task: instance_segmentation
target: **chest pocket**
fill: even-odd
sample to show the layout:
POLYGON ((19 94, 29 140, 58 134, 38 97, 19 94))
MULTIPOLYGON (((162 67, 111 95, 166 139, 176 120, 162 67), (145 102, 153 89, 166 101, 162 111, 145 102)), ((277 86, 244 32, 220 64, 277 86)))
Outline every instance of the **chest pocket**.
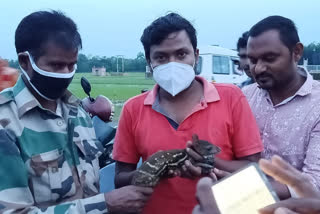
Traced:
POLYGON ((35 200, 37 204, 42 202, 55 201, 57 202, 76 193, 76 189, 72 171, 68 163, 62 150, 55 149, 55 150, 44 153, 39 154, 31 157, 30 162, 29 172, 31 176, 30 178, 31 186, 34 196, 35 200))

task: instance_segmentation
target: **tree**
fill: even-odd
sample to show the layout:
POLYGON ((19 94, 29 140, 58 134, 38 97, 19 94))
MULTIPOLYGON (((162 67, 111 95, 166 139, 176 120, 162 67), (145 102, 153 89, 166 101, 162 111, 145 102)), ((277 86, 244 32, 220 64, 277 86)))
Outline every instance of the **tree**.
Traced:
POLYGON ((309 45, 304 47, 304 51, 303 56, 304 59, 308 59, 308 64, 311 65, 320 65, 320 43, 316 43, 314 42, 310 44, 309 45))
POLYGON ((20 66, 18 60, 9 60, 8 62, 10 67, 18 69, 20 69, 20 66))
POLYGON ((144 72, 146 68, 147 63, 146 62, 145 55, 141 52, 140 51, 137 55, 136 59, 135 59, 137 63, 137 70, 142 71, 144 72))
POLYGON ((89 65, 89 59, 85 56, 87 55, 81 54, 79 54, 78 59, 77 66, 77 70, 76 72, 80 73, 91 72, 91 69, 89 65))
MULTIPOLYGON (((117 70, 117 57, 114 56, 110 57, 102 56, 104 57, 87 55, 80 53, 78 57, 77 68, 77 73, 90 73, 93 67, 100 67, 104 66, 106 68, 107 72, 116 72, 117 70)), ((124 68, 125 72, 145 72, 146 64, 145 55, 141 52, 139 52, 136 57, 137 58, 132 59, 124 58, 119 59, 118 62, 121 69, 122 63, 121 59, 122 60, 124 60, 124 68)), ((19 69, 19 64, 17 60, 9 60, 9 66, 15 68, 19 69)))

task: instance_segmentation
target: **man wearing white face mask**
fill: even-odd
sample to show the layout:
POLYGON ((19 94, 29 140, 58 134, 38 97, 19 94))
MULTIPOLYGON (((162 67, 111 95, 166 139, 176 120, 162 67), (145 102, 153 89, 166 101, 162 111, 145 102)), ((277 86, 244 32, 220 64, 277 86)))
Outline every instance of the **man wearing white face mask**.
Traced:
MULTIPOLYGON (((156 20, 144 30, 141 40, 143 44, 147 61, 152 70, 154 79, 157 83, 153 90, 133 98, 126 102, 123 108, 118 127, 113 153, 113 157, 116 161, 116 174, 115 183, 118 188, 130 184, 140 157, 144 160, 160 150, 183 149, 188 147, 187 152, 192 156, 196 156, 195 151, 190 148, 190 142, 186 145, 187 141, 191 140, 193 134, 197 134, 200 139, 208 141, 220 147, 222 150, 215 162, 216 167, 228 171, 233 171, 245 165, 250 161, 257 161, 262 150, 262 145, 255 121, 245 97, 239 89, 232 85, 210 83, 200 77, 196 77, 194 68, 199 56, 197 45, 196 31, 189 21, 177 14, 171 13, 156 20)), ((195 192, 197 180, 202 176, 202 168, 192 165, 190 161, 185 161, 180 172, 170 172, 176 177, 168 179, 162 179, 156 187, 149 201, 144 208, 143 213, 162 214, 173 213, 178 214, 191 213, 196 203, 195 192)))
POLYGON ((159 65, 158 66, 154 68, 151 63, 150 65, 153 71, 153 76, 154 80, 158 83, 160 87, 169 93, 174 97, 182 91, 189 87, 195 77, 194 66, 195 65, 191 66, 187 64, 175 62, 170 62, 165 64, 159 65))
POLYGON ((129 212, 134 213, 139 212, 152 192, 152 188, 145 188, 130 186, 106 193, 99 193, 99 171, 98 158, 102 151, 102 146, 96 138, 90 117, 79 105, 79 100, 70 93, 67 89, 75 73, 78 53, 82 45, 81 38, 73 21, 60 12, 54 11, 38 11, 27 16, 20 22, 15 35, 15 43, 22 74, 14 87, 6 89, 0 93, 0 213, 100 213, 113 212, 118 213, 129 212))

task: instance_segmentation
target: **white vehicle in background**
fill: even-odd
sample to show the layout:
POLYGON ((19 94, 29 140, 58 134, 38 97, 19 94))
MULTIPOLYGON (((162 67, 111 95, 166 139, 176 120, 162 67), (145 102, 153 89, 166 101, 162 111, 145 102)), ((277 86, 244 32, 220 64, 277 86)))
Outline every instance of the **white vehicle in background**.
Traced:
POLYGON ((204 46, 199 48, 200 55, 196 70, 196 74, 203 77, 209 81, 213 81, 219 83, 231 83, 239 86, 243 81, 247 80, 248 76, 242 71, 238 69, 239 62, 239 58, 236 51, 230 49, 224 48, 217 46, 204 46))

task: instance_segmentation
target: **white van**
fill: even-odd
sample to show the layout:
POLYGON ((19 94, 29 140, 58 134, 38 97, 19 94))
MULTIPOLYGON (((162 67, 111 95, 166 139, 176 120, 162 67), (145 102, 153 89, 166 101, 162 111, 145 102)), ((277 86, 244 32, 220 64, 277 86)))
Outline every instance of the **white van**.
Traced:
POLYGON ((240 85, 243 81, 247 80, 248 76, 242 71, 238 70, 239 58, 236 51, 229 49, 224 48, 217 46, 204 46, 199 48, 200 55, 196 70, 196 74, 203 77, 209 81, 212 81, 220 83, 230 83, 240 85))

